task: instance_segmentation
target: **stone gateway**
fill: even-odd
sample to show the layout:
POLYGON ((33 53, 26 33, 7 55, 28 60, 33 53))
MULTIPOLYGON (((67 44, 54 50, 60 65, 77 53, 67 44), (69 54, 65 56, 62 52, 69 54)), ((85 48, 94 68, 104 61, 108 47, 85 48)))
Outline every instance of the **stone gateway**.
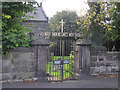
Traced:
POLYGON ((48 22, 48 18, 43 10, 42 5, 42 3, 40 7, 36 7, 37 10, 36 10, 31 13, 27 13, 26 15, 28 16, 32 16, 33 18, 28 19, 30 20, 26 20, 21 24, 24 25, 33 25, 35 26, 31 28, 33 33, 29 35, 34 36, 34 39, 32 43, 30 48, 27 48, 19 47, 15 50, 11 50, 8 55, 7 57, 3 56, 1 61, 2 63, 2 70, 0 76, 2 76, 1 81, 15 80, 32 79, 36 77, 37 79, 42 81, 47 79, 51 81, 55 80, 56 81, 72 79, 79 79, 81 73, 85 73, 93 75, 104 73, 104 71, 101 72, 101 68, 107 70, 106 67, 112 69, 108 72, 106 73, 111 73, 111 71, 115 72, 115 74, 118 70, 118 62, 117 64, 118 56, 119 56, 117 52, 113 53, 102 52, 102 51, 95 49, 96 48, 92 49, 91 48, 92 45, 90 41, 82 38, 82 34, 79 32, 54 32, 50 32, 48 22), (35 11, 38 14, 34 14, 35 11), (95 51, 93 53, 93 50, 97 50, 95 51), (113 59, 114 62, 112 62, 113 59))

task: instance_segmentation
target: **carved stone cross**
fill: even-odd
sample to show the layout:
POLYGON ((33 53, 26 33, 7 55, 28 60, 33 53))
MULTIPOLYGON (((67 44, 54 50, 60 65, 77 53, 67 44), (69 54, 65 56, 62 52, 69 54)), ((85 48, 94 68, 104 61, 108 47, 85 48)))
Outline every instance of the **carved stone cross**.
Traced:
POLYGON ((60 23, 59 21, 60 24, 61 22, 61 32, 65 32, 63 30, 63 25, 65 22, 64 23, 62 18, 60 23))

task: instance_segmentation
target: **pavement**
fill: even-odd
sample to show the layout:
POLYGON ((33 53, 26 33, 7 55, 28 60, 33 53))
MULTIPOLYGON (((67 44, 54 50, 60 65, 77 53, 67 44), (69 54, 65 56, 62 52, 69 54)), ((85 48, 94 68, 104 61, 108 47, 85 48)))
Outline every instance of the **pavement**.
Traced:
POLYGON ((53 83, 49 83, 46 81, 38 81, 40 80, 33 82, 35 83, 28 83, 18 82, 8 83, 4 83, 2 84, 2 88, 118 88, 118 77, 108 77, 110 78, 106 77, 108 78, 103 77, 99 77, 84 75, 84 74, 80 76, 80 80, 70 80, 61 82, 53 83))

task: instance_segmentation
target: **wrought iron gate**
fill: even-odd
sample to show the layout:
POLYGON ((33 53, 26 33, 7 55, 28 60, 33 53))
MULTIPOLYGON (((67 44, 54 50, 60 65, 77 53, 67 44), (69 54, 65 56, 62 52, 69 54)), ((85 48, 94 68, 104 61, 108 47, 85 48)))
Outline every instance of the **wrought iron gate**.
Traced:
POLYGON ((48 81, 60 81, 74 79, 73 77, 74 65, 74 49, 75 39, 78 35, 79 36, 81 35, 78 33, 69 33, 63 32, 65 33, 57 32, 53 32, 49 33, 50 36, 49 37, 50 43, 49 48, 49 52, 50 56, 47 62, 47 66, 46 64, 47 67, 46 72, 48 77, 48 81))

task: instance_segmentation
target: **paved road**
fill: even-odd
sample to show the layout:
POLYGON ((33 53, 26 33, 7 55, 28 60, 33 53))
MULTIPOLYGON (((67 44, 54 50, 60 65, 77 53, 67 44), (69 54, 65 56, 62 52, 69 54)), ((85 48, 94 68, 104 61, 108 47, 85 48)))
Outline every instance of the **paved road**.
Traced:
POLYGON ((4 83, 2 84, 3 88, 118 88, 118 77, 110 78, 95 77, 89 77, 85 78, 81 78, 80 80, 71 81, 73 80, 69 81, 65 81, 61 83, 49 83, 45 81, 43 82, 37 81, 33 83, 27 83, 19 82, 8 84, 10 83, 4 83))

